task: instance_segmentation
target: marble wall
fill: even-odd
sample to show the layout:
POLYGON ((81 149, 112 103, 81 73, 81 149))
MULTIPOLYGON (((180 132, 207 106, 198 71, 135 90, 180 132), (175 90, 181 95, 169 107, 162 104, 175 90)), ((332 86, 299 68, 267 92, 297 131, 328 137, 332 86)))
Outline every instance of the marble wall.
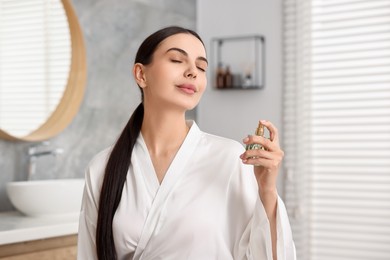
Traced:
MULTIPOLYGON (((170 25, 178 25, 194 29, 196 25, 196 1, 190 0, 72 0, 73 4, 79 19, 84 35, 87 52, 88 73, 86 91, 83 103, 78 114, 70 125, 58 136, 50 140, 50 147, 64 149, 64 153, 56 157, 49 156, 38 158, 36 173, 31 179, 45 179, 76 178, 83 177, 85 168, 94 154, 113 143, 129 118, 133 110, 140 103, 140 92, 133 79, 131 73, 134 57, 138 47, 145 37, 159 28, 170 25)), ((11 142, 0 140, 0 211, 8 211, 13 209, 6 195, 6 183, 10 181, 21 181, 26 179, 27 173, 27 149, 33 143, 17 142, 11 142)), ((194 111, 188 117, 194 117, 194 111)))

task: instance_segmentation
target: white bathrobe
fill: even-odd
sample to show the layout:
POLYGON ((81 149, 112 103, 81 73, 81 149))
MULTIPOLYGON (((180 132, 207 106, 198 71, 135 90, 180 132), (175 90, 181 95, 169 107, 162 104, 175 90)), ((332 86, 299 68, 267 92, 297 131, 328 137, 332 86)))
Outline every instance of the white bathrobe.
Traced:
MULTIPOLYGON (((189 132, 166 173, 160 186, 149 154, 141 133, 135 145, 121 200, 113 220, 113 233, 118 259, 151 260, 159 259, 170 260, 207 260, 252 259, 259 260, 272 259, 272 249, 269 223, 263 206, 259 198, 257 184, 253 172, 253 166, 244 165, 239 157, 244 150, 243 146, 235 141, 202 132, 195 123, 191 121, 189 132)), ((96 260, 95 239, 99 197, 106 162, 110 153, 110 147, 94 157, 86 172, 86 182, 79 224, 78 245, 78 260, 96 260)), ((279 197, 277 212, 277 259, 295 259, 295 250, 287 214, 282 201, 279 197)))

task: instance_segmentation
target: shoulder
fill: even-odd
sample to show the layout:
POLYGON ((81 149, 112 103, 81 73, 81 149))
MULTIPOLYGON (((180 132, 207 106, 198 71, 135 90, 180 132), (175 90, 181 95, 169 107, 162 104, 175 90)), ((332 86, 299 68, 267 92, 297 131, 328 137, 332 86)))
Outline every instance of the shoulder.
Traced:
POLYGON ((226 156, 231 155, 236 156, 240 154, 245 150, 243 144, 242 144, 235 140, 213 134, 202 131, 194 121, 190 121, 189 123, 191 126, 191 136, 194 137, 199 138, 198 149, 202 149, 202 153, 206 156, 212 154, 212 153, 223 154, 226 156))
POLYGON ((237 141, 227 138, 207 133, 203 133, 202 139, 204 143, 208 143, 212 148, 209 148, 214 156, 212 162, 218 165, 218 172, 221 174, 226 174, 229 182, 228 186, 232 196, 236 198, 237 205, 241 205, 241 207, 245 207, 246 213, 248 216, 252 213, 258 194, 258 188, 256 179, 253 173, 253 166, 249 165, 243 164, 241 159, 239 157, 245 150, 244 145, 237 141))
POLYGON ((102 150, 93 156, 89 163, 89 167, 97 167, 101 165, 102 164, 106 164, 107 161, 111 153, 113 146, 110 146, 102 150))
POLYGON ((221 152, 226 151, 224 152, 228 151, 231 152, 235 154, 237 153, 241 153, 245 150, 243 145, 237 141, 235 140, 220 136, 204 132, 202 132, 202 136, 201 141, 202 143, 207 144, 213 148, 216 149, 221 152))
POLYGON ((95 155, 93 157, 90 161, 88 165, 86 175, 87 178, 99 178, 103 176, 104 175, 104 171, 109 157, 111 153, 113 146, 110 146, 101 151, 95 155))

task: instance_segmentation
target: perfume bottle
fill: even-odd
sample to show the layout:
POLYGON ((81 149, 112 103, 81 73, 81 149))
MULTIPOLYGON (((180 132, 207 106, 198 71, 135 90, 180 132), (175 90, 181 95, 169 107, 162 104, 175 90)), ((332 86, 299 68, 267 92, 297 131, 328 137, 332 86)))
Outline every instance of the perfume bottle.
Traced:
MULTIPOLYGON (((250 144, 246 145, 246 150, 251 150, 255 149, 264 150, 264 147, 262 145, 255 143, 254 144, 250 144)), ((255 132, 255 135, 264 137, 264 125, 259 122, 258 126, 255 132)))

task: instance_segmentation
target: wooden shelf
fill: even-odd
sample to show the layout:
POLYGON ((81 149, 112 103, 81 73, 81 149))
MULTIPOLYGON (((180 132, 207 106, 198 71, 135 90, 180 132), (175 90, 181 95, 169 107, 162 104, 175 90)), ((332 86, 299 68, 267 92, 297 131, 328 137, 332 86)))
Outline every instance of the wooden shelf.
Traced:
POLYGON ((76 259, 77 251, 77 235, 68 235, 70 236, 57 237, 31 241, 17 243, 4 245, 0 245, 0 260, 43 260, 66 259, 76 259))

